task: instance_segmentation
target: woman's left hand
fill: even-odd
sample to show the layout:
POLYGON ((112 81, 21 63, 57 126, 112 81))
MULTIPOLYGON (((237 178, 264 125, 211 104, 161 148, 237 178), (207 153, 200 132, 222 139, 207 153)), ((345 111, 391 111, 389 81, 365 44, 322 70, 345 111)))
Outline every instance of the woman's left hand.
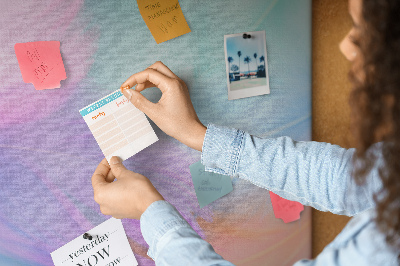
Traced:
POLYGON ((119 157, 112 157, 109 165, 106 159, 102 160, 95 171, 92 177, 92 184, 94 192, 94 200, 100 205, 100 209, 103 214, 112 216, 119 219, 124 218, 139 219, 143 213, 153 202, 164 199, 161 194, 157 191, 148 178, 140 174, 132 172, 125 168, 125 167, 119 157))

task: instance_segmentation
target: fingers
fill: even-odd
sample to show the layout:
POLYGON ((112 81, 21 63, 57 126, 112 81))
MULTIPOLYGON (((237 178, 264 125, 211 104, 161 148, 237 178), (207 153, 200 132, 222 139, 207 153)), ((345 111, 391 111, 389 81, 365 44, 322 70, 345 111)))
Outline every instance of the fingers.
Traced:
POLYGON ((147 68, 150 68, 156 70, 161 73, 171 78, 178 78, 169 68, 160 61, 158 61, 151 66, 147 68))
POLYGON ((110 183, 114 181, 115 177, 113 173, 111 172, 113 171, 109 171, 107 175, 105 181, 106 179, 106 182, 110 183))
POLYGON ((158 61, 143 71, 135 74, 128 78, 121 86, 121 90, 125 97, 129 99, 137 108, 147 114, 151 118, 152 116, 150 112, 153 112, 156 106, 157 105, 149 101, 143 96, 139 93, 147 88, 154 87, 158 87, 163 94, 168 88, 173 88, 180 79, 166 66, 162 62, 158 61), (131 90, 132 86, 136 86, 135 90, 131 90))
POLYGON ((91 182, 92 180, 92 185, 94 189, 100 185, 101 185, 107 184, 106 178, 108 174, 110 171, 110 167, 106 159, 103 159, 98 166, 95 171, 92 177, 91 182))
POLYGON ((140 92, 148 88, 155 87, 157 87, 154 84, 148 81, 144 82, 146 83, 141 83, 136 85, 135 90, 139 92, 140 92))
POLYGON ((154 117, 153 115, 156 109, 157 109, 157 105, 151 102, 146 98, 139 92, 135 90, 131 89, 126 89, 122 91, 122 92, 127 99, 129 99, 132 104, 141 111, 143 112, 152 119, 154 117))
MULTIPOLYGON (((172 79, 179 79, 179 77, 174 74, 169 68, 160 61, 157 61, 157 62, 147 68, 148 69, 152 69, 172 79)), ((146 81, 142 83, 138 82, 136 84, 130 79, 134 79, 132 77, 132 75, 128 80, 123 83, 121 87, 123 89, 128 86, 131 88, 136 85, 136 86, 135 90, 140 92, 147 88, 156 87, 158 86, 149 81, 146 81)))
POLYGON ((131 88, 137 84, 143 83, 150 82, 160 89, 163 93, 168 87, 168 86, 172 84, 173 80, 169 77, 154 69, 149 68, 141 72, 135 74, 130 77, 122 84, 121 88, 128 86, 131 88))
POLYGON ((115 156, 113 156, 110 160, 110 167, 112 172, 117 179, 125 178, 124 177, 124 172, 129 172, 122 163, 122 161, 119 157, 115 156))

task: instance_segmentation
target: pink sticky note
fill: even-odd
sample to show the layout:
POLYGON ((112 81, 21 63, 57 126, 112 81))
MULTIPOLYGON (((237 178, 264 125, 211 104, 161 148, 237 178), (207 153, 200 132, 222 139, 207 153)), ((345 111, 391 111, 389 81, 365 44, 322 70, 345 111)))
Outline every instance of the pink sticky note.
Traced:
POLYGON ((270 196, 274 212, 276 218, 280 218, 281 219, 286 223, 287 223, 300 219, 300 213, 304 210, 304 206, 300 203, 294 201, 290 201, 283 198, 277 195, 270 191, 270 196))
POLYGON ((60 51, 60 41, 39 41, 37 42, 19 43, 15 44, 14 48, 24 82, 33 84, 36 90, 60 88, 60 81, 67 78, 65 70, 60 51))

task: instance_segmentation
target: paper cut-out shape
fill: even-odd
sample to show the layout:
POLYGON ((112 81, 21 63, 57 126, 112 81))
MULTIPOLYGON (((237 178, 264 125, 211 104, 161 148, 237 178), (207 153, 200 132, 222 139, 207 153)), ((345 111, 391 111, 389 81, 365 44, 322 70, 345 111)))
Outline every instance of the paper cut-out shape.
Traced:
POLYGON ((227 176, 205 171, 205 167, 199 161, 189 166, 196 194, 200 207, 201 208, 229 193, 233 190, 231 178, 227 176))
POLYGON ((281 219, 286 223, 288 223, 300 219, 300 213, 304 210, 304 206, 301 203, 293 201, 290 201, 283 198, 270 191, 270 196, 273 208, 274 213, 276 218, 280 218, 281 219))
POLYGON ((87 232, 93 239, 83 237, 84 233, 55 251, 51 253, 52 260, 55 266, 97 265, 138 265, 137 261, 133 253, 124 230, 121 220, 113 218, 111 218, 87 232))
POLYGON ((146 24, 153 36, 155 40, 158 44, 163 42, 185 34, 191 32, 183 14, 180 6, 178 0, 161 0, 155 1, 141 0, 137 0, 139 10, 146 24))
POLYGON ((39 42, 18 43, 14 45, 15 51, 21 72, 24 82, 33 84, 36 90, 60 88, 60 81, 67 78, 63 62, 60 51, 60 41, 37 41, 39 42))

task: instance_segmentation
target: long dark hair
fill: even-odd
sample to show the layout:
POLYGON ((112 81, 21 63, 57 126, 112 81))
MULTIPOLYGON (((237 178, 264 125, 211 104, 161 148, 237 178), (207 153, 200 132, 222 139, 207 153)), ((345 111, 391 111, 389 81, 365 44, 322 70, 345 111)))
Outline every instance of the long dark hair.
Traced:
POLYGON ((374 165, 376 158, 368 150, 376 141, 382 141, 383 146, 382 155, 385 165, 378 170, 383 186, 382 190, 374 196, 377 214, 375 219, 380 230, 386 237, 386 242, 396 250, 400 250, 400 18, 400 0, 362 0, 362 19, 360 35, 355 42, 362 54, 362 62, 358 69, 363 71, 363 78, 357 78, 357 67, 351 71, 350 75, 354 89, 351 95, 350 101, 355 119, 354 124, 354 130, 357 142, 357 149, 355 160, 359 163, 354 172, 354 178, 361 184, 374 165))

